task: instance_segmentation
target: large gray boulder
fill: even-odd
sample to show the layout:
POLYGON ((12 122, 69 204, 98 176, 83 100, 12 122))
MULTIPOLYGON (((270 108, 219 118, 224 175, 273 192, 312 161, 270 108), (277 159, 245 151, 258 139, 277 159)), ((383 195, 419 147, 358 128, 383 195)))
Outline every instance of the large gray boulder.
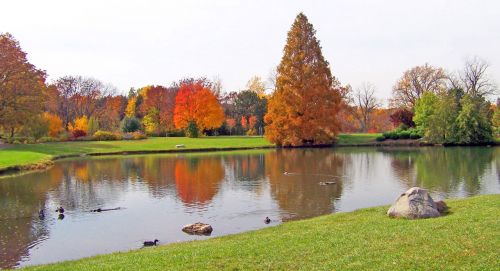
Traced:
POLYGON ((436 204, 427 191, 427 190, 418 187, 414 187, 401 194, 395 202, 390 208, 387 213, 389 217, 402 217, 412 219, 437 217, 441 215, 437 208, 436 204))

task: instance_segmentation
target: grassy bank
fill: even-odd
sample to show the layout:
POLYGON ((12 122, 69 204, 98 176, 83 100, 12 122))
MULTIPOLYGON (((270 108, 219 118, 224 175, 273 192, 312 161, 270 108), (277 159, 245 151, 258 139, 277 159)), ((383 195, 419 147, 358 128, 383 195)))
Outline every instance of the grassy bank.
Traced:
MULTIPOLYGON (((179 150, 174 147, 178 144, 185 144, 183 151, 190 150, 203 150, 226 149, 251 148, 272 147, 272 144, 262 137, 232 136, 228 137, 220 136, 222 137, 205 137, 196 139, 183 137, 151 138, 135 141, 98 141, 76 142, 63 142, 34 144, 12 145, 0 150, 0 171, 14 167, 20 167, 17 169, 37 169, 49 164, 48 162, 56 157, 72 155, 117 153, 124 152, 142 152, 169 151, 179 150)), ((343 134, 339 135, 337 145, 348 145, 373 142, 379 134, 343 134)))
POLYGON ((162 151, 177 150, 175 145, 180 144, 185 144, 185 150, 217 149, 262 147, 273 146, 262 137, 206 137, 194 139, 193 138, 175 137, 162 138, 158 137, 134 141, 104 141, 70 142, 63 142, 34 144, 12 145, 4 149, 0 149, 0 170, 14 166, 22 166, 35 163, 39 163, 55 158, 53 157, 72 155, 105 153, 162 151))
POLYGON ((122 253, 117 253, 50 265, 32 267, 28 270, 208 270, 264 270, 268 269, 291 270, 449 270, 497 270, 500 263, 500 221, 497 214, 500 213, 500 195, 488 195, 459 200, 450 200, 451 213, 444 217, 421 220, 390 219, 385 214, 387 206, 359 210, 354 212, 329 215, 307 220, 285 223, 278 226, 250 232, 206 240, 174 244, 122 253))

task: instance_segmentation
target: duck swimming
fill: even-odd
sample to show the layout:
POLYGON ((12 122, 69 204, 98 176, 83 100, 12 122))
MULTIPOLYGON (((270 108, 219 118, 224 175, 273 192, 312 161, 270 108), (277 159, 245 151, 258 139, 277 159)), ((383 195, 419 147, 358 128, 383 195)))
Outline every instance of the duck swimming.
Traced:
POLYGON ((63 214, 65 211, 63 207, 61 206, 55 210, 57 211, 55 212, 60 212, 58 213, 63 214))
POLYGON ((42 208, 39 212, 39 217, 42 221, 45 217, 45 214, 43 209, 42 208))
POLYGON ((156 239, 153 241, 146 241, 142 244, 145 246, 156 246, 159 241, 160 240, 156 239))
POLYGON ((271 220, 269 217, 266 217, 264 221, 266 223, 264 224, 268 224, 272 221, 271 220))

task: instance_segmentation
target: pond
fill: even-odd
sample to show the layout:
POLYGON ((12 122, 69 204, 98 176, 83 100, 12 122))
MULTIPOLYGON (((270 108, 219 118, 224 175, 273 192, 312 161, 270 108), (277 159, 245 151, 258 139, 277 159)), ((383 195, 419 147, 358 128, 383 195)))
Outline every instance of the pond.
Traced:
POLYGON ((183 225, 200 221, 211 224, 214 229, 212 237, 258 229, 289 221, 392 203, 400 193, 413 186, 419 186, 430 190, 435 199, 463 197, 481 194, 500 193, 500 147, 462 147, 436 148, 357 148, 261 150, 209 153, 95 157, 59 161, 49 170, 0 179, 0 268, 8 268, 80 258, 100 254, 141 248, 143 241, 159 239, 161 244, 210 238, 206 236, 191 236, 180 231, 183 225), (60 206, 65 207, 64 219, 59 219, 55 209, 60 206), (95 208, 122 208, 105 212, 89 212, 95 208), (40 220, 38 212, 45 209, 46 217, 40 220), (263 223, 266 215, 273 220, 270 224, 263 223), (329 185, 320 185, 320 182, 335 182, 329 185))

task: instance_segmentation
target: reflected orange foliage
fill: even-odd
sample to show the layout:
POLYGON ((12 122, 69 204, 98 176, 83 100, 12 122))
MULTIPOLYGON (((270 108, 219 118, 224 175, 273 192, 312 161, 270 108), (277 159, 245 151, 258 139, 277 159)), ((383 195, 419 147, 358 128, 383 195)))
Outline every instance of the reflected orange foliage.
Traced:
POLYGON ((204 204, 209 203, 218 191, 220 183, 225 176, 225 172, 220 159, 218 158, 210 158, 194 159, 180 159, 176 160, 175 169, 175 179, 179 196, 184 203, 193 204, 193 203, 204 204))

